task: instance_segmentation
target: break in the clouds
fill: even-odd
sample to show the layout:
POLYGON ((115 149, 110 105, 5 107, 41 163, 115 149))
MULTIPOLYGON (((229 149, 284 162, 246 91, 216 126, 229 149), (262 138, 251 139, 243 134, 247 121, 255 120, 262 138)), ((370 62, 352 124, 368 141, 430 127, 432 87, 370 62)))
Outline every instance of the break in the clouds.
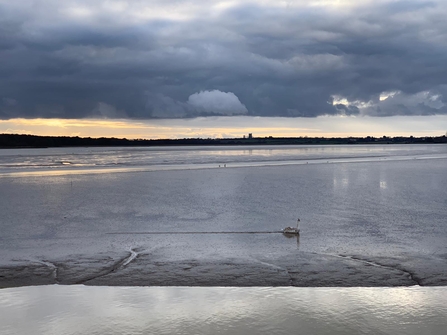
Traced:
POLYGON ((295 1, 261 0, 256 1, 180 0, 123 1, 101 0, 22 0, 18 1, 0 0, 0 119, 21 117, 70 118, 96 117, 115 118, 188 118, 200 116, 233 115, 304 117, 341 114, 378 116, 447 114, 447 2, 443 0, 424 1, 360 0, 299 0, 295 1))

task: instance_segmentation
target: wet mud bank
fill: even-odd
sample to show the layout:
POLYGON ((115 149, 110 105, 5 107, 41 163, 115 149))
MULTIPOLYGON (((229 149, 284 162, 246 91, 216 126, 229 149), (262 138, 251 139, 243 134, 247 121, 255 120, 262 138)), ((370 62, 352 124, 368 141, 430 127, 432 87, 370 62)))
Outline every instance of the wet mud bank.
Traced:
POLYGON ((334 287, 414 286, 447 286, 447 254, 427 257, 411 255, 396 257, 371 257, 365 258, 359 255, 338 255, 307 253, 285 255, 280 258, 267 258, 189 259, 178 260, 166 259, 138 249, 131 249, 125 252, 111 254, 107 253, 95 255, 74 255, 62 259, 28 260, 16 260, 0 266, 0 288, 35 285, 58 284, 66 285, 77 284, 104 286, 232 286, 237 287, 260 286, 334 287))

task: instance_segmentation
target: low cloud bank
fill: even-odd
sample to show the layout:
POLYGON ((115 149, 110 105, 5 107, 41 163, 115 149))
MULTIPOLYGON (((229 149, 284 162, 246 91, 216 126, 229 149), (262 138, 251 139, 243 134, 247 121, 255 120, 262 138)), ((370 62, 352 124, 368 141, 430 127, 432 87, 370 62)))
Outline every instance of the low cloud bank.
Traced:
POLYGON ((129 2, 90 0, 32 0, 14 1, 0 0, 0 119, 25 118, 51 118, 122 117, 134 119, 167 118, 188 118, 200 116, 230 116, 241 115, 275 117, 315 117, 323 115, 367 115, 374 116, 447 114, 447 62, 447 19, 447 2, 443 0, 375 1, 257 1, 243 0, 236 2, 216 0, 190 2, 174 0, 136 1, 129 2))

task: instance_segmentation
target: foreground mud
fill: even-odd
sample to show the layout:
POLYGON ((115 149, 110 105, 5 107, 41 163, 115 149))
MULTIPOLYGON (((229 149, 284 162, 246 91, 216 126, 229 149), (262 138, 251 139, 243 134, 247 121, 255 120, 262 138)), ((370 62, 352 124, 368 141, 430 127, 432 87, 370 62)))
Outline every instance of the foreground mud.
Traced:
POLYGON ((251 258, 166 260, 158 255, 136 249, 132 249, 126 252, 112 254, 106 253, 93 256, 73 255, 63 259, 21 260, 14 261, 0 267, 0 288, 33 285, 58 284, 75 284, 121 286, 298 286, 302 287, 399 286, 447 286, 447 255, 432 257, 409 255, 398 257, 385 257, 363 258, 357 255, 337 255, 306 253, 305 252, 295 253, 279 258, 251 258))

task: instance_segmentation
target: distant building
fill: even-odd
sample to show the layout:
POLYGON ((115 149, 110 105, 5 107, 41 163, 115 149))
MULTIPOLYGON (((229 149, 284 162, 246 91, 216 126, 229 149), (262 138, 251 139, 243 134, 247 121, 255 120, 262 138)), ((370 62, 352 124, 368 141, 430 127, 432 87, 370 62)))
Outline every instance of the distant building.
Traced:
POLYGON ((253 138, 252 133, 249 133, 248 136, 249 139, 252 139, 253 138))

